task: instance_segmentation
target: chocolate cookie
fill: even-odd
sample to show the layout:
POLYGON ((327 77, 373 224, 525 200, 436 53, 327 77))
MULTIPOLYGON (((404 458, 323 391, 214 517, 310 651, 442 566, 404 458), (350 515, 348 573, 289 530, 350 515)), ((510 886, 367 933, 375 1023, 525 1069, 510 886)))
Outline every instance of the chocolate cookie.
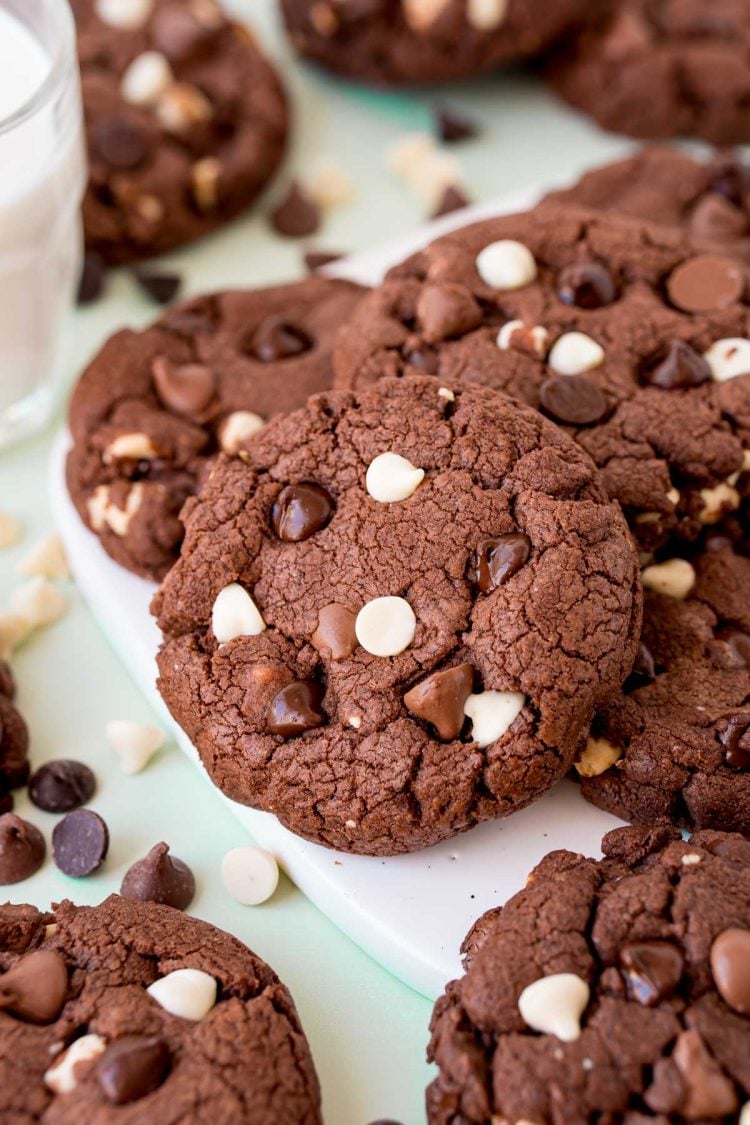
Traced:
POLYGON ((745 265, 723 252, 694 245, 682 231, 630 217, 550 204, 531 212, 484 221, 448 234, 392 270, 383 285, 367 296, 338 336, 335 354, 336 386, 358 388, 374 385, 380 377, 425 372, 449 389, 480 383, 519 397, 567 427, 601 467, 610 496, 620 500, 643 546, 651 550, 676 532, 689 539, 739 501, 735 484, 750 437, 750 347, 745 265))
POLYGON ((596 701, 609 697, 631 667, 640 614, 637 559, 618 506, 608 503, 591 461, 565 434, 531 410, 483 388, 445 393, 433 379, 386 380, 377 391, 320 394, 299 412, 273 420, 248 446, 244 460, 220 458, 200 494, 185 508, 186 538, 180 559, 165 580, 154 607, 166 640, 159 656, 160 690, 175 719, 192 738, 213 781, 234 800, 272 812, 293 832, 341 850, 382 855, 418 849, 529 804, 559 778, 573 758, 596 701))
POLYGON ((313 1063, 291 996, 272 970, 234 937, 166 906, 129 901, 114 895, 97 907, 77 907, 66 901, 46 915, 29 906, 0 906, 0 1115, 3 1121, 64 1123, 147 1122, 174 1125, 205 1120, 262 1125, 315 1125, 321 1121, 319 1089, 313 1063))
POLYGON ((736 553, 726 540, 717 539, 691 560, 665 560, 644 570, 645 600, 642 645, 637 667, 617 699, 596 717, 589 744, 578 766, 584 795, 593 803, 629 821, 648 825, 661 819, 695 828, 714 828, 750 834, 750 560, 736 553))
POLYGON ((750 10, 744 0, 714 0, 708 5, 702 0, 618 0, 613 4, 597 5, 599 19, 554 54, 549 70, 551 81, 564 98, 594 117, 603 127, 638 137, 655 138, 685 135, 725 144, 750 140, 750 10))
POLYGON ((475 74, 542 51, 587 15, 588 7, 579 0, 558 0, 553 4, 521 0, 325 0, 282 0, 282 8, 293 44, 301 54, 333 70, 362 81, 382 85, 439 82, 475 74))
POLYGON ((28 778, 30 770, 28 758, 29 738, 27 726, 18 709, 14 706, 15 684, 9 666, 0 660, 0 813, 8 811, 12 806, 11 791, 25 784, 28 778))
POLYGON ((332 342, 336 328, 352 311, 363 291, 348 282, 314 278, 269 289, 231 292, 199 298, 171 310, 145 332, 121 331, 108 341, 81 377, 73 396, 69 420, 74 444, 67 463, 68 489, 82 519, 99 536, 105 549, 118 563, 139 574, 158 579, 166 573, 178 553, 183 531, 178 516, 185 499, 193 493, 208 458, 219 449, 235 453, 271 415, 301 406, 311 394, 329 386, 332 342))
POLYGON ((108 261, 118 263, 159 254, 197 238, 234 217, 254 200, 274 174, 283 154, 288 124, 286 99, 278 77, 246 28, 228 20, 214 0, 71 0, 77 26, 89 165, 89 184, 82 209, 87 243, 108 261))
POLYGON ((603 837, 604 858, 597 861, 566 851, 550 852, 531 873, 526 888, 502 907, 483 914, 464 941, 466 975, 449 985, 435 1007, 429 1053, 440 1069, 427 1097, 429 1125, 484 1125, 489 1122, 621 1122, 625 1125, 694 1121, 712 1125, 744 1121, 750 1096, 750 844, 736 834, 705 831, 684 842, 674 828, 618 829, 603 837))

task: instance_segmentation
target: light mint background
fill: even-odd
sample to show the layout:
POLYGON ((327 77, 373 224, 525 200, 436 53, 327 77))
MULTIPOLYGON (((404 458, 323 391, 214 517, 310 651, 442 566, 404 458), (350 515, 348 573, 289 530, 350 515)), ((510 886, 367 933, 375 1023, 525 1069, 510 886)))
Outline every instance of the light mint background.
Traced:
MULTIPOLYGON (((270 902, 259 908, 241 907, 228 897, 219 877, 224 851, 246 841, 241 829, 201 775, 173 746, 167 749, 139 777, 124 778, 104 741, 104 724, 112 718, 154 719, 96 622, 71 587, 69 615, 51 630, 30 640, 13 662, 20 688, 20 703, 31 727, 34 763, 67 755, 89 762, 101 785, 93 803, 110 825, 113 846, 103 871, 84 881, 67 880, 52 864, 7 896, 44 906, 65 896, 93 904, 118 887, 126 867, 161 838, 195 869, 200 891, 190 911, 236 934, 270 962, 292 989, 313 1049, 324 1092, 324 1108, 328 1125, 363 1125, 372 1119, 389 1117, 413 1125, 424 1121, 423 1092, 430 1073, 424 1059, 430 1005, 379 967, 344 937, 286 880, 270 902)), ((331 215, 313 244, 330 249, 355 251, 405 232, 425 218, 423 207, 388 171, 385 159, 387 145, 406 131, 429 128, 428 97, 374 94, 315 74, 292 61, 275 21, 273 0, 236 0, 232 8, 254 25, 287 76, 296 116, 290 164, 304 180, 323 159, 336 159, 359 187, 356 203, 331 215)), ((484 200, 535 182, 564 182, 586 167, 624 152, 623 141, 605 136, 562 107, 533 79, 511 76, 465 85, 441 96, 482 123, 482 139, 456 149, 471 197, 484 200)), ((167 259, 186 275, 186 293, 231 285, 267 283, 300 275, 300 244, 281 240, 270 232, 260 210, 203 243, 167 259)), ((0 607, 7 602, 22 554, 51 527, 45 489, 51 430, 42 437, 0 457, 0 508, 23 519, 28 533, 20 546, 0 553, 0 607)), ((76 315, 65 377, 68 384, 101 340, 121 325, 146 323, 155 313, 124 272, 112 280, 106 300, 76 315)), ((32 809, 31 815, 49 837, 55 818, 32 809)))

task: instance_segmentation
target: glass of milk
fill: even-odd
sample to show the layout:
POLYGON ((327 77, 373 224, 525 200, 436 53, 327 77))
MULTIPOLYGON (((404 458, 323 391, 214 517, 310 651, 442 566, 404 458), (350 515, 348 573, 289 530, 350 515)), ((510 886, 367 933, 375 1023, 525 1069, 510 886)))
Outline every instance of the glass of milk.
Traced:
POLYGON ((85 164, 80 93, 73 18, 66 0, 0 0, 0 448, 46 424, 54 404, 55 389, 63 364, 64 333, 75 298, 82 257, 80 207, 85 184, 85 164))

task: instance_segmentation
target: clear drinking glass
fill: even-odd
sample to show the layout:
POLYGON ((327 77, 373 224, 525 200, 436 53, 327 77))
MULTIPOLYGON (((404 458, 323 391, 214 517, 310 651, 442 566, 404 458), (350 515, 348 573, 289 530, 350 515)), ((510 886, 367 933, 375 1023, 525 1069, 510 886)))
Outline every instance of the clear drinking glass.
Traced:
POLYGON ((62 365, 65 328, 75 297, 82 257, 80 206, 85 185, 85 166, 80 91, 73 16, 66 0, 0 0, 0 448, 42 426, 49 418, 62 365))

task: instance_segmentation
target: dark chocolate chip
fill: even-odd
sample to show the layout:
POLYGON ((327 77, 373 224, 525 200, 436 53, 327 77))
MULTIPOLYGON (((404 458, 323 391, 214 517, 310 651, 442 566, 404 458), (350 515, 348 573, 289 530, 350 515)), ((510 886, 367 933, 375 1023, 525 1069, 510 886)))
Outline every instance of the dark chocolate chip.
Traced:
POLYGON ((84 804, 92 797, 96 787, 95 775, 87 765, 74 760, 57 760, 46 763, 34 772, 29 781, 28 786, 29 797, 34 804, 45 811, 55 813, 67 812, 84 804))
POLYGON ((149 139, 142 130, 132 123, 120 118, 105 118, 97 124, 94 134, 94 145, 96 153, 110 168, 123 171, 135 169, 144 162, 149 152, 149 139))
POLYGON ((63 1007, 68 989, 68 971, 64 958, 55 950, 36 950, 22 956, 0 979, 0 1008, 27 1022, 37 1024, 48 1024, 57 1019, 63 1007))
POLYGON ((195 896, 195 879, 191 870, 183 861, 170 855, 168 844, 161 842, 152 847, 147 855, 130 867, 123 878, 120 893, 123 897, 139 901, 161 903, 180 910, 186 910, 195 896))
POLYGON ((0 815, 0 884, 5 885, 17 883, 31 876, 42 866, 46 853, 46 846, 42 834, 35 826, 11 812, 0 815))
POLYGON ((531 541, 524 533, 509 533, 481 540, 478 545, 474 557, 471 577, 482 593, 489 593, 510 579, 528 560, 531 550, 531 541))
POLYGON ((474 138, 478 135, 479 130, 474 123, 461 114, 445 106, 437 106, 434 110, 434 117, 437 134, 440 140, 446 144, 451 144, 474 138))
POLYGON ((650 384, 667 390, 688 388, 703 384, 711 379, 711 368, 705 359, 688 344, 680 340, 673 340, 669 346, 665 355, 649 367, 646 378, 650 384))
POLYGON ((319 612, 318 625, 311 637, 311 643, 317 651, 328 655, 335 661, 345 659, 352 655, 357 645, 355 629, 356 615, 342 604, 332 603, 323 607, 319 612))
POLYGON ((701 254, 687 260, 673 270, 667 281, 667 293, 674 306, 688 313, 703 313, 728 308, 741 298, 745 289, 745 273, 741 266, 731 258, 715 254, 701 254))
POLYGON ((109 844, 109 834, 105 822, 98 814, 88 809, 79 809, 68 814, 55 826, 52 836, 53 857, 56 864, 65 874, 75 877, 83 877, 89 875, 98 869, 105 860, 109 844))
POLYGON ((452 283, 427 284, 422 290, 417 301, 416 314, 425 340, 429 343, 435 343, 451 338, 458 338, 479 325, 482 320, 482 310, 469 290, 464 286, 452 283))
POLYGON ((177 297, 182 285, 182 276, 175 273, 157 272, 137 267, 133 272, 134 276, 142 290, 155 302, 160 305, 168 305, 177 297))
POLYGON ((0 697, 0 789, 14 789, 26 783, 30 770, 28 759, 29 739, 27 726, 21 714, 10 700, 3 693, 0 697))
POLYGON ((624 685, 623 689, 626 694, 645 686, 653 681, 655 677, 655 662, 653 656, 645 644, 640 642, 635 662, 632 670, 624 685))
POLYGON ((590 310, 598 309, 613 303, 617 297, 617 288, 610 272, 602 264, 590 261, 571 264, 562 270, 557 280, 557 290, 559 298, 563 303, 590 310))
POLYGON ((605 394, 599 387, 583 376, 562 376, 548 379, 540 388, 540 405, 555 421, 575 425, 592 424, 602 419, 608 410, 608 402, 605 394))
POLYGON ((94 251, 86 251, 81 272, 77 294, 77 302, 79 306, 84 306, 94 302, 101 296, 104 290, 106 274, 106 265, 102 257, 94 251))
POLYGON ((434 210, 431 217, 436 219, 467 207, 471 201, 460 187, 453 185, 449 185, 444 189, 434 210))
POLYGON ((276 362, 295 357, 312 349, 314 343, 305 332, 287 321, 282 317, 274 315, 266 318, 255 329, 245 347, 247 353, 262 362, 276 362))
POLYGON ((274 228, 282 236, 295 238, 308 236, 313 234, 319 229, 321 217, 319 208, 302 189, 299 184, 295 182, 290 187, 287 193, 271 213, 271 221, 274 228))
POLYGON ((670 996, 675 990, 682 976, 684 967, 684 958, 677 946, 665 941, 632 942, 623 948, 620 955, 620 960, 625 976, 629 995, 641 1005, 651 1007, 670 996))
POLYGON ((269 731, 284 738, 294 737, 325 724, 326 716, 322 708, 324 689, 320 684, 314 681, 305 680, 292 682, 280 690, 270 703, 267 720, 269 731))
POLYGON ((97 1073, 100 1086, 108 1101, 115 1105, 127 1104, 143 1098, 161 1085, 170 1067, 170 1053, 167 1045, 161 1038, 154 1036, 148 1037, 131 1035, 120 1038, 109 1044, 97 1064, 97 1073))
POLYGON ((404 695, 404 705, 410 713, 432 725, 442 741, 451 741, 459 737, 465 721, 464 706, 473 689, 474 669, 469 663, 435 673, 419 683, 404 695))
POLYGON ((202 414, 214 398, 216 390, 216 379, 212 369, 203 364, 191 364, 175 365, 166 356, 157 356, 152 363, 152 373, 157 393, 164 405, 177 413, 193 417, 202 414))
POLYGON ((278 538, 285 542, 299 542, 308 538, 328 524, 335 510, 335 504, 329 493, 319 485, 310 482, 286 486, 279 494, 272 508, 271 523, 274 531, 278 538))
POLYGON ((727 765, 734 769, 741 770, 750 770, 750 712, 739 712, 720 718, 716 724, 716 731, 719 741, 725 748, 725 760, 727 765))
POLYGON ((344 254, 337 252, 328 252, 320 250, 308 250, 303 254, 303 259, 306 269, 310 272, 314 272, 341 259, 344 254))

